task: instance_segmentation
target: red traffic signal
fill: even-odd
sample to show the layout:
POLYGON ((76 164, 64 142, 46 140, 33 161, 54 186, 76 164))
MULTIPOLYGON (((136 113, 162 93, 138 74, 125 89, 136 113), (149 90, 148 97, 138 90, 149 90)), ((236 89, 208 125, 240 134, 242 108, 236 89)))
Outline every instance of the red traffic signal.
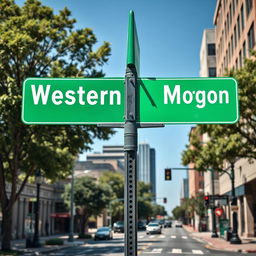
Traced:
POLYGON ((209 208, 209 198, 210 200, 209 196, 204 196, 204 204, 206 208, 209 208))
POLYGON ((223 215, 224 211, 222 208, 216 208, 215 211, 215 215, 219 217, 223 215))
POLYGON ((171 180, 172 179, 171 170, 170 168, 166 168, 165 171, 165 180, 171 180))
POLYGON ((163 203, 165 203, 166 205, 167 201, 167 198, 165 198, 167 197, 163 198, 163 203))

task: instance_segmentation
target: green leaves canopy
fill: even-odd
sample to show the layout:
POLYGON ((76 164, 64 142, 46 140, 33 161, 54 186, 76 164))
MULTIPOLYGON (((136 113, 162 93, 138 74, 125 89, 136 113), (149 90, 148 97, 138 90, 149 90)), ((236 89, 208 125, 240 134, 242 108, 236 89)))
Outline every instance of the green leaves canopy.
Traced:
MULTIPOLYGON (((0 0, 0 7, 0 125, 0 200, 5 221, 5 216, 11 215, 12 206, 22 191, 29 177, 34 174, 37 168, 42 169, 43 175, 53 180, 65 177, 72 167, 72 161, 83 151, 88 149, 94 138, 107 139, 114 132, 110 129, 93 126, 33 126, 24 125, 21 121, 22 82, 28 77, 98 77, 104 75, 101 68, 110 56, 110 44, 106 41, 94 51, 97 40, 92 30, 88 28, 74 29, 75 19, 70 17, 70 12, 66 7, 56 15, 51 7, 43 6, 39 0, 27 0, 21 8, 12 0, 0 0), (11 184, 11 195, 7 196, 5 185, 7 181, 11 184)), ((2 249, 10 249, 10 238, 9 223, 4 230, 2 249)))

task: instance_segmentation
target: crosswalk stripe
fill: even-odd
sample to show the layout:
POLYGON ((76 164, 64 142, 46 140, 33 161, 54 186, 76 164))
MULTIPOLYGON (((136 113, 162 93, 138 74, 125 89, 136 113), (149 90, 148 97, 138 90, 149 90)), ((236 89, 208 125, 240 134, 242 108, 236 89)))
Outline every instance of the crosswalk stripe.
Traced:
POLYGON ((174 235, 172 235, 171 238, 174 239, 177 237, 174 235))
POLYGON ((156 235, 153 235, 149 236, 149 238, 154 238, 155 236, 156 235))
POLYGON ((152 253, 157 254, 161 254, 161 253, 163 249, 161 248, 155 248, 151 251, 147 252, 144 253, 152 254, 150 253, 154 254, 152 253))
POLYGON ((205 254, 200 250, 192 250, 192 253, 195 254, 205 254))
POLYGON ((182 236, 182 239, 187 239, 187 236, 182 236))
POLYGON ((166 237, 165 235, 161 235, 162 236, 158 237, 162 239, 166 237))
POLYGON ((138 237, 140 238, 140 239, 145 237, 142 235, 138 237))
POLYGON ((170 252, 176 254, 174 253, 178 254, 181 254, 182 252, 182 250, 180 249, 172 249, 172 252, 170 252))

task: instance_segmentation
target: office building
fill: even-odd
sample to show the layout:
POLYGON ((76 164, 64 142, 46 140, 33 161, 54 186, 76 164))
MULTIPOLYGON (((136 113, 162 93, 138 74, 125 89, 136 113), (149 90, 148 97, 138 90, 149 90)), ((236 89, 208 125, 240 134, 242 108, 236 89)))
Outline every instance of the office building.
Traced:
POLYGON ((138 154, 138 170, 137 177, 138 175, 138 180, 151 185, 151 191, 154 196, 156 195, 156 174, 155 176, 156 169, 155 150, 156 149, 150 148, 150 144, 146 143, 139 143, 138 154))
POLYGON ((238 69, 242 67, 244 62, 244 58, 250 57, 250 50, 255 49, 255 33, 256 11, 256 0, 218 0, 217 3, 214 16, 214 24, 216 27, 216 32, 215 37, 216 43, 217 61, 216 65, 217 71, 217 76, 223 76, 226 69, 238 69))

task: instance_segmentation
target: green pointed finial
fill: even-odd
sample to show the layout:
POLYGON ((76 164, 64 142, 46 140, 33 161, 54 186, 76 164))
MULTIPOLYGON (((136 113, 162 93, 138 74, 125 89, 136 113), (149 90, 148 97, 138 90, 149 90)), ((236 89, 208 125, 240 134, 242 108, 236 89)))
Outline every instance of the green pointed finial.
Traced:
POLYGON ((140 67, 140 51, 137 33, 135 21, 134 12, 133 10, 130 10, 129 15, 128 34, 128 40, 127 59, 127 66, 131 66, 135 67, 138 75, 139 75, 140 67))

